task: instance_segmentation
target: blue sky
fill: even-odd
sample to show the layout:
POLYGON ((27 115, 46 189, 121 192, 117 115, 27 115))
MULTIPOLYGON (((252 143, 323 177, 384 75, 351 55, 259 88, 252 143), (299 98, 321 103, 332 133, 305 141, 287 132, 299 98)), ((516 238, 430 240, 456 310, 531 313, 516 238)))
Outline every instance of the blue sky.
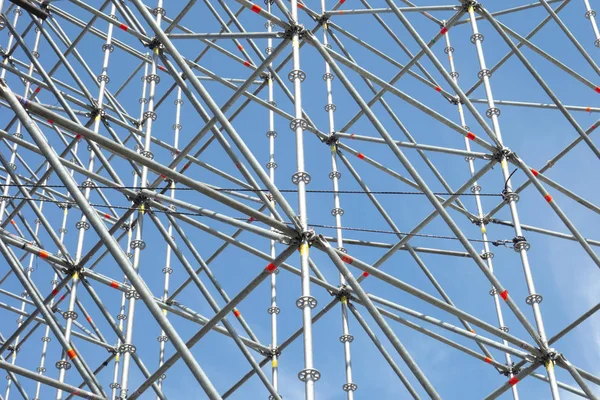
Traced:
MULTIPOLYGON (((550 337, 599 301, 598 268, 577 243, 527 232, 531 248, 529 254, 537 291, 545 297, 541 306, 547 333, 550 337)), ((483 397, 505 381, 493 368, 394 322, 389 323, 444 399, 475 399, 483 397)), ((505 144, 530 165, 538 169, 578 135, 558 111, 502 106, 500 120, 505 144)), ((497 324, 487 281, 471 259, 422 254, 422 258, 458 307, 493 324, 497 324)), ((356 398, 405 399, 409 395, 354 319, 350 319, 354 381, 360 386, 356 398)), ((340 310, 336 307, 314 326, 315 367, 323 374, 316 387, 319 399, 344 399, 343 348, 338 339, 341 333, 340 310)), ((219 391, 224 392, 251 368, 228 338, 211 332, 192 350, 219 391)), ((594 155, 581 143, 549 172, 548 176, 596 204, 600 197, 593 183, 594 155)), ((394 96, 384 96, 418 143, 464 148, 462 137, 394 96)), ((516 58, 512 58, 491 79, 495 99, 547 103, 551 101, 516 58)), ((599 375, 600 319, 592 317, 555 345, 573 364, 599 375)), ((314 49, 304 46, 301 64, 308 77, 303 85, 303 107, 320 130, 327 131, 326 94, 323 80, 324 62, 314 49)), ((265 262, 232 246, 210 266, 231 297, 264 267, 265 262)), ((524 53, 560 98, 567 105, 595 106, 599 95, 525 48, 524 53)), ((253 103, 232 124, 262 164, 268 162, 268 111, 253 103)), ((600 80, 555 24, 549 23, 532 41, 593 82, 600 80)), ((493 247, 495 272, 532 323, 533 315, 524 300, 527 294, 519 257, 512 249, 493 247)), ((371 16, 342 16, 332 20, 403 64, 408 59, 371 16)), ((166 244, 149 220, 143 228, 148 247, 142 253, 141 274, 157 296, 162 292, 166 244)), ((284 272, 278 275, 279 337, 284 339, 301 326, 301 316, 294 302, 300 295, 300 282, 297 276, 284 272)), ((409 231, 433 209, 423 196, 378 196, 402 232, 409 231)), ((467 89, 475 82, 479 69, 469 27, 466 23, 450 31, 461 88, 467 89)), ((519 209, 522 223, 562 232, 568 231, 535 189, 529 188, 520 196, 519 209)), ((270 344, 269 292, 266 281, 238 307, 263 344, 270 344)), ((277 117, 276 182, 281 189, 293 189, 290 177, 295 171, 295 138, 284 119, 277 117)), ((365 195, 342 195, 343 226, 376 229, 389 229, 365 195)), ((151 371, 158 365, 158 328, 141 302, 137 303, 134 343, 151 371)), ((303 399, 303 386, 296 376, 302 368, 302 341, 297 341, 283 353, 280 363, 280 391, 285 399, 303 399)), ((309 133, 305 134, 307 171, 313 176, 309 189, 331 189, 329 149, 309 133)), ((371 277, 364 282, 364 290, 457 325, 460 321, 371 277)), ((407 252, 398 252, 382 268, 387 272, 435 296, 436 292, 407 252)), ((167 373, 164 390, 169 399, 204 398, 195 380, 181 361, 167 373)), ((432 89, 407 76, 395 86, 458 123, 457 110, 432 89)), ((584 16, 584 2, 574 1, 559 14, 592 57, 597 60, 592 29, 584 16)), ((551 189, 552 196, 585 237, 596 238, 597 215, 551 189)), ((428 153, 451 187, 458 188, 470 176, 462 156, 428 153)), ((372 190, 414 191, 349 154, 349 159, 372 190)), ((388 80, 398 69, 338 35, 360 65, 388 80)), ((111 56, 109 89, 114 93, 140 61, 118 49, 111 56)), ((390 150, 379 143, 344 142, 404 176, 409 176, 390 150)), ((249 75, 248 69, 211 50, 200 65, 225 77, 243 78, 249 75)), ((308 194, 308 223, 333 225, 331 194, 308 194)), ((509 50, 488 23, 479 23, 488 69, 509 50)), ((174 93, 159 110, 152 134, 159 139, 173 143, 174 93)), ((499 18, 504 23, 524 36, 547 15, 539 8, 499 18)), ((337 78, 333 90, 338 129, 359 110, 337 78)), ((200 1, 182 22, 196 32, 215 32, 220 28, 200 1)), ((100 73, 102 40, 88 35, 78 49, 96 75, 100 73)), ((183 107, 181 142, 186 143, 204 124, 187 100, 183 107)), ((206 260, 219 245, 220 241, 185 224, 183 228, 206 260)), ((216 142, 200 158, 239 178, 242 177, 216 142)), ((19 353, 18 364, 33 369, 38 367, 41 329, 19 353)), ((137 116, 141 84, 140 73, 118 98, 132 116, 137 116)), ((518 385, 521 398, 542 399, 551 397, 546 383, 530 378, 518 385)), ((208 318, 214 313, 191 284, 178 300, 208 318)), ((200 195, 179 190, 177 198, 237 217, 244 216, 200 195)), ((440 29, 437 25, 415 13, 406 16, 427 42, 440 29)), ((268 398, 268 393, 255 376, 232 399, 268 398)), ((498 166, 479 181, 484 193, 500 193, 504 185, 498 166)), ((310 254, 330 283, 338 284, 338 272, 325 255, 315 250, 310 254)), ((433 190, 445 191, 415 152, 404 151, 433 190)), ((364 309, 358 308, 418 391, 418 384, 364 309)), ((382 16, 414 54, 419 48, 393 14, 382 16)), ((112 314, 117 315, 121 295, 96 283, 95 288, 112 314)), ((192 178, 223 187, 232 187, 226 180, 195 166, 188 171, 192 178)), ((457 241, 414 238, 412 245, 464 251, 457 241)), ((48 291, 51 272, 43 262, 35 263, 34 279, 43 294, 48 291)), ((384 253, 378 249, 347 246, 350 254, 372 264, 384 253)), ((399 141, 406 139, 380 105, 372 107, 390 134, 399 141)), ((78 342, 81 352, 94 369, 106 356, 106 352, 78 342)), ((110 342, 115 337, 85 293, 82 300, 110 342)), ((249 32, 264 30, 264 21, 253 13, 244 12, 239 19, 249 32)), ((74 254, 79 211, 72 209, 69 218, 67 246, 74 254)), ((199 326, 172 315, 170 319, 185 340, 198 330, 199 326)), ((204 85, 220 106, 233 92, 212 81, 204 85)), ((479 229, 453 210, 449 212, 469 238, 479 239, 479 229)), ((344 237, 394 243, 394 236, 345 231, 344 237)), ((375 137, 379 136, 367 119, 362 117, 348 132, 375 137)), ((525 340, 529 337, 506 307, 503 314, 512 334, 525 340)), ((176 43, 185 57, 193 58, 205 47, 193 40, 176 43)), ((489 239, 511 239, 515 235, 509 227, 489 225, 489 239)), ((96 267, 99 272, 119 279, 123 274, 108 257, 96 267)), ((268 240, 242 233, 240 240, 268 253, 268 240)), ((366 100, 372 98, 369 90, 353 71, 343 70, 366 100)), ((57 59, 43 39, 39 59, 49 69, 57 59)), ((127 185, 132 183, 129 166, 119 158, 112 163, 127 185)), ((451 234, 439 217, 422 232, 439 235, 451 234)), ((361 189, 341 164, 341 190, 361 189)), ((578 123, 585 129, 597 120, 595 113, 573 112, 578 123)), ((177 287, 187 275, 174 258, 171 288, 177 287)), ((529 3, 522 1, 483 2, 492 11, 529 3)), ((52 203, 44 207, 51 223, 58 229, 62 215, 52 203)), ((52 365, 60 356, 55 339, 48 358, 48 375, 58 376, 52 365)), ((5 337, 13 330, 14 315, 0 310, 5 337)), ((86 21, 90 16, 63 0, 55 4, 86 21)), ((422 59, 424 65, 445 90, 451 90, 429 60, 422 59)), ((275 93, 276 103, 290 114, 294 109, 279 88, 275 93)), ((116 38, 144 52, 139 42, 115 29, 116 38)), ((167 16, 174 17, 185 2, 180 0, 166 3, 167 16)), ((223 224, 199 217, 200 221, 230 235, 234 230, 223 224)), ((313 293, 322 308, 330 299, 329 294, 314 286, 313 293)), ((169 152, 152 145, 156 160, 166 163, 171 159, 169 152)), ((107 195, 113 204, 127 205, 126 199, 110 190, 107 195)), ((447 66, 442 41, 433 47, 434 54, 447 66)), ((485 140, 485 134, 468 113, 468 126, 485 140)), ((3 287, 18 294, 22 292, 14 278, 10 278, 3 287)), ((80 76, 93 94, 98 92, 93 80, 83 72, 80 76)), ((486 212, 498 204, 498 197, 482 198, 486 212)), ((112 365, 98 376, 107 385, 112 381, 112 365)), ((556 369, 560 381, 575 385, 567 371, 556 369)), ((62 26, 71 39, 81 30, 65 22, 62 26)), ((97 238, 91 229, 87 234, 84 249, 88 251, 97 238)), ((39 97, 43 104, 55 105, 56 100, 46 91, 39 97)), ((1 107, 0 125, 5 126, 13 114, 1 107)), ((132 389, 143 381, 141 374, 132 367, 132 389)), ((64 67, 54 76, 74 86, 64 67)), ((23 152, 32 167, 42 162, 39 156, 23 152)), ((162 72, 159 97, 172 81, 162 72)), ((66 382, 79 385, 80 379, 72 368, 66 382)), ((474 199, 469 196, 462 199, 471 212, 475 212, 474 199)), ((56 134, 45 128, 49 140, 61 149, 56 134)), ((527 178, 517 171, 512 182, 517 186, 527 178)), ((476 350, 473 344, 449 333, 449 337, 476 350)), ((10 86, 20 94, 23 87, 10 77, 10 86)), ((505 220, 511 219, 506 207, 495 217, 505 220)), ((298 202, 293 192, 285 196, 295 209, 298 202)), ((234 43, 222 42, 224 47, 239 56, 234 43)), ((87 150, 81 145, 78 156, 87 163, 87 150)), ((40 236, 51 251, 56 251, 46 234, 40 236)), ((315 24, 303 14, 301 22, 310 29, 315 24)), ((319 11, 320 2, 309 0, 304 3, 319 11)), ((363 8, 359 2, 347 2, 345 8, 363 8)), ((485 94, 481 86, 471 97, 483 98, 485 94)), ((445 1, 418 1, 419 5, 441 4, 445 1)), ((296 267, 300 261, 295 253, 288 261, 296 267)), ((386 7, 383 0, 370 2, 372 7, 386 7)), ((45 389, 41 398, 52 397, 53 390, 45 389)), ((439 12, 437 18, 448 19, 452 13, 439 12)), ((255 41, 262 50, 268 45, 263 39, 255 41)), ((493 350, 494 358, 503 361, 503 354, 493 350)), ((22 51, 15 52, 17 59, 26 60, 22 51)), ((21 31, 28 20, 25 16, 18 26, 21 31)), ((243 45, 258 63, 248 43, 243 45)), ((15 300, 3 299, 9 304, 20 306, 15 300)), ((242 100, 226 113, 229 117, 242 100)), ((0 35, 5 46, 7 30, 0 35)), ((283 79, 292 67, 282 69, 283 79)), ((478 109, 483 115, 486 108, 479 103, 478 109)), ((237 2, 226 3, 237 11, 237 2)), ((105 22, 97 22, 98 28, 105 29, 105 22)), ((444 331, 422 324, 446 336, 444 331)), ((333 236, 333 230, 318 231, 333 236)), ((153 398, 150 390, 142 398, 153 398)), ((49 183, 59 184, 56 176, 49 183)), ((101 202, 97 195, 90 201, 101 202)), ((239 324, 231 319, 239 333, 239 324)), ((192 261, 190 252, 182 251, 192 261)))

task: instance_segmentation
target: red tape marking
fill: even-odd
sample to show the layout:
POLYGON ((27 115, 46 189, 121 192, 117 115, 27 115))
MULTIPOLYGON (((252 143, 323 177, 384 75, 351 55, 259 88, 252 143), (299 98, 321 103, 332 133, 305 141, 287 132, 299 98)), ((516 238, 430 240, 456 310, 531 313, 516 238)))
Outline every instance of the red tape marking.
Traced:
POLYGON ((341 257, 341 259, 344 263, 351 264, 353 263, 353 258, 349 256, 345 255, 341 257))
POLYGON ((117 282, 113 281, 110 284, 110 286, 113 288, 118 288, 119 286, 119 284, 117 282))
POLYGON ((596 86, 595 89, 596 92, 599 93, 600 93, 600 87, 596 86))
POLYGON ((550 194, 546 194, 544 197, 545 199, 548 203, 552 202, 552 196, 550 194))
POLYGON ((54 125, 54 121, 50 119, 48 119, 47 122, 52 125, 53 123, 54 125))
POLYGON ((241 316, 240 310, 239 312, 236 308, 233 312, 234 316, 238 318, 241 316))
POLYGON ((250 66, 250 62, 249 61, 245 61, 243 64, 244 66, 249 67, 250 66))
POLYGON ((68 356, 71 360, 75 358, 76 356, 77 358, 77 355, 74 349, 71 349, 67 351, 67 354, 68 356))
POLYGON ((251 6, 251 11, 252 11, 258 14, 259 12, 260 14, 261 8, 261 7, 257 5, 253 4, 252 8, 251 6))
POLYGON ((36 94, 40 92, 41 91, 41 87, 37 87, 34 92, 36 94))
POLYGON ((264 269, 270 273, 274 272, 277 268, 277 266, 275 264, 271 263, 264 269))
POLYGON ((538 171, 532 168, 531 171, 534 176, 537 177, 539 173, 538 171))
POLYGON ((447 27, 443 27, 440 31, 441 36, 442 35, 445 35, 448 31, 447 27))
POLYGON ((93 322, 92 321, 92 318, 88 316, 87 318, 86 318, 89 323, 93 322))
POLYGON ((442 89, 438 86, 437 86, 434 88, 437 92, 441 92, 442 89))
POLYGON ((40 257, 45 259, 49 257, 49 253, 43 250, 40 250, 39 255, 38 253, 39 257, 40 257))
POLYGON ((360 153, 358 153, 357 156, 359 159, 363 159, 365 158, 364 154, 360 153))
POLYGON ((238 48, 241 52, 243 50, 243 46, 242 45, 238 45, 238 48))
POLYGON ((487 363, 491 364, 492 363, 492 359, 488 357, 486 357, 484 361, 487 363))
POLYGON ((508 382, 510 386, 513 386, 519 382, 519 379, 516 377, 512 377, 508 382))
POLYGON ((55 296, 58 295, 59 291, 57 289, 53 289, 51 293, 54 297, 55 296))
POLYGON ((470 140, 475 140, 476 136, 476 135, 471 132, 468 132, 466 137, 470 140))
POLYGON ((508 292, 509 291, 505 290, 504 291, 500 293, 501 298, 506 301, 508 297, 508 292))
POLYGON ((365 278, 369 276, 370 274, 367 272, 365 270, 362 274, 362 276, 366 277, 365 278))
POLYGON ((104 216, 106 219, 110 219, 110 215, 109 214, 105 214, 104 216))
POLYGON ((340 0, 339 3, 340 5, 345 3, 346 0, 340 0))
POLYGON ((248 220, 249 223, 251 223, 256 220, 255 219, 254 217, 250 217, 248 220))
POLYGON ((128 26, 127 26, 124 24, 120 24, 119 28, 123 30, 124 31, 128 31, 128 26))

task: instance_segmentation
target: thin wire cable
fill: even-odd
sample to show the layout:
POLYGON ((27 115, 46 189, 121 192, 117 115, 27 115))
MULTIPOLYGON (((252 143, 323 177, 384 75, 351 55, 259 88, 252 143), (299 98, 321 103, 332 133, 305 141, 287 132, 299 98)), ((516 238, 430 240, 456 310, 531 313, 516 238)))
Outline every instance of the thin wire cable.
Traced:
MULTIPOLYGON (((329 194, 364 194, 387 195, 424 195, 424 192, 410 191, 372 191, 348 190, 342 190, 336 191, 325 189, 318 189, 308 190, 307 188, 306 193, 329 194)), ((268 189, 234 188, 213 188, 213 190, 224 192, 268 192, 268 189)), ((54 185, 18 184, 11 184, 7 185, 0 185, 0 187, 34 187, 43 189, 50 188, 65 188, 65 185, 54 185)), ((122 189, 139 190, 143 188, 136 186, 118 186, 120 187, 95 185, 94 188, 99 189, 109 189, 120 190, 122 189)), ((434 195, 441 196, 475 196, 475 193, 463 193, 439 192, 434 192, 434 195)), ((502 197, 501 193, 480 193, 479 196, 496 197, 502 197)), ((280 189, 280 193, 297 193, 297 189, 280 189)), ((185 187, 177 187, 173 190, 188 191, 193 191, 196 189, 185 187)), ((80 188, 84 188, 84 186, 77 186, 80 188)))
MULTIPOLYGON (((309 224, 309 228, 338 229, 349 231, 383 234, 439 239, 450 240, 459 240, 457 237, 438 235, 401 232, 397 232, 389 230, 383 230, 366 228, 348 227, 337 227, 332 225, 316 224, 309 224)), ((150 212, 174 215, 198 216, 202 217, 203 215, 199 213, 164 210, 157 210, 153 208, 146 211, 150 212)), ((512 240, 495 240, 467 239, 472 242, 483 243, 489 243, 495 246, 505 245, 512 242, 512 240)), ((97 204, 89 203, 93 207, 102 207, 123 210, 138 210, 139 207, 109 205, 103 204, 97 204)), ((76 205, 76 203, 71 201, 63 201, 47 199, 38 199, 38 200, 56 204, 69 205, 76 205)), ((14 196, 4 196, 0 195, 0 199, 23 200, 28 200, 24 197, 14 196)), ((249 218, 239 217, 233 218, 242 221, 247 221, 249 218)), ((293 226, 293 222, 283 222, 288 225, 293 226)))

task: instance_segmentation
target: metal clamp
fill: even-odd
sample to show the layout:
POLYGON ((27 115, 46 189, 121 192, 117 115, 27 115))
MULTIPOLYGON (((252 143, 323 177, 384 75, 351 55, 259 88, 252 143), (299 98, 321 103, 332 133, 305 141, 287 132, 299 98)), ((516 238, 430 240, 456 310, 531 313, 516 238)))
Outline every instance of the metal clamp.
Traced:
POLYGON ((318 302, 317 301, 314 297, 310 296, 303 296, 299 298, 298 298, 296 302, 296 306, 301 309, 302 309, 307 306, 313 309, 317 306, 318 302))
POLYGON ((154 159, 154 155, 151 151, 145 150, 143 151, 141 151, 140 154, 141 155, 151 160, 154 159))
POLYGON ((341 208, 335 208, 331 210, 331 214, 332 216, 336 216, 338 215, 343 216, 344 214, 344 210, 341 208))
POLYGON ((449 47, 445 47, 444 52, 447 54, 451 54, 456 50, 451 46, 447 46, 449 47))
POLYGON ((346 342, 350 343, 353 342, 354 338, 353 336, 349 334, 341 335, 339 339, 341 343, 346 343, 346 342))
POLYGON ((596 14, 595 10, 589 9, 591 10, 586 11, 585 16, 586 19, 590 19, 591 17, 595 17, 596 15, 596 14))
POLYGON ((121 344, 118 348, 118 352, 122 354, 124 353, 128 353, 132 354, 136 352, 136 348, 134 345, 130 344, 121 344))
POLYGON ((273 162, 269 162, 266 164, 266 168, 269 169, 277 169, 278 166, 277 163, 273 162))
POLYGON ((76 223, 76 227, 77 229, 81 229, 88 230, 90 228, 90 224, 86 221, 79 221, 76 223))
MULTIPOLYGON (((269 21, 267 21, 264 25, 266 29, 273 28, 275 26, 273 22, 269 21)), ((272 5, 272 1, 270 0, 269 0, 265 0, 265 4, 267 4, 267 1, 269 1, 272 5)))
POLYGON ((132 298, 136 300, 140 298, 140 294, 135 290, 134 289, 130 289, 125 293, 125 297, 128 299, 132 299, 132 298))
POLYGON ((290 125, 289 125, 291 130, 294 131, 298 128, 307 129, 308 127, 308 122, 305 120, 301 118, 295 118, 290 121, 290 125))
POLYGON ((133 249, 139 248, 140 250, 144 250, 146 246, 145 242, 142 240, 133 240, 131 243, 130 247, 133 249))
POLYGON ((333 171, 329 173, 329 178, 333 180, 334 178, 336 179, 340 179, 341 177, 341 173, 338 171, 333 171))
POLYGON ((480 80, 484 78, 482 77, 491 77, 492 73, 489 69, 483 69, 478 72, 478 77, 480 80))
POLYGON ((449 75, 453 78, 457 79, 460 76, 458 72, 455 71, 451 71, 449 75))
POLYGON ((95 183, 92 180, 88 179, 84 181, 83 181, 81 186, 84 188, 91 188, 95 187, 95 183))
POLYGON ((520 198, 520 196, 515 192, 503 190, 502 195, 504 201, 508 203, 513 202, 518 202, 520 198))
POLYGON ((109 385, 109 387, 112 389, 117 389, 117 390, 121 388, 121 385, 119 383, 115 382, 114 382, 109 385))
POLYGON ((312 380, 314 382, 318 381, 320 379, 321 375, 319 371, 315 369, 309 368, 307 368, 302 370, 298 373, 298 377, 300 381, 305 382, 308 380, 312 380))
POLYGON ((180 130, 182 129, 182 125, 178 123, 177 124, 173 124, 172 129, 175 130, 180 130))
POLYGON ((526 304, 531 305, 535 304, 534 303, 538 304, 542 302, 543 301, 543 297, 539 294, 535 294, 535 293, 526 297, 526 304))
POLYGON ((37 367, 37 372, 44 373, 46 372, 46 368, 44 367, 37 367))
POLYGON ((276 138, 277 136, 277 132, 275 131, 268 131, 267 133, 266 131, 266 135, 269 139, 271 137, 276 138))
POLYGON ((280 308, 276 306, 274 307, 269 307, 267 311, 270 315, 274 314, 278 315, 280 312, 280 308))
POLYGON ((499 327, 499 329, 506 333, 510 332, 509 331, 509 328, 506 326, 503 326, 499 327))
POLYGON ((46 342, 46 343, 51 341, 51 338, 47 336, 44 336, 41 338, 42 342, 46 342))
POLYGON ((331 111, 335 112, 337 109, 336 105, 332 103, 328 104, 327 103, 324 107, 324 110, 327 112, 331 111))
POLYGON ((299 172, 294 173, 291 178, 292 182, 296 185, 298 185, 300 181, 304 182, 305 184, 309 184, 311 180, 311 176, 307 172, 301 171, 297 171, 299 172))
POLYGON ((474 33, 470 38, 471 43, 475 44, 478 41, 483 43, 484 37, 483 35, 479 33, 474 33))
POLYGON ((104 52, 108 50, 111 54, 114 50, 114 45, 105 43, 105 44, 102 45, 102 51, 104 52))
POLYGON ((472 186, 470 190, 471 190, 472 193, 478 193, 482 190, 481 186, 477 185, 473 185, 475 186, 472 186))
POLYGON ((63 318, 68 319, 76 320, 78 317, 78 316, 77 312, 73 311, 65 311, 67 312, 63 312, 63 315, 62 313, 63 318))
POLYGON ((486 116, 491 119, 494 116, 500 116, 501 112, 499 108, 493 107, 491 108, 489 108, 486 112, 486 116))
POLYGON ((485 252, 481 254, 480 257, 485 260, 489 259, 493 259, 494 257, 494 253, 490 252, 485 252))
POLYGON ((265 53, 268 55, 272 54, 274 50, 274 48, 269 46, 270 47, 266 47, 265 49, 265 53))
POLYGON ((302 83, 306 78, 306 74, 304 71, 297 69, 299 70, 294 70, 290 71, 288 75, 288 79, 292 82, 293 82, 297 79, 299 79, 302 83))
POLYGON ((357 384, 351 382, 344 384, 342 387, 342 389, 346 392, 352 391, 356 391, 358 388, 357 384))
POLYGON ((163 335, 157 337, 157 341, 162 343, 163 342, 167 342, 169 340, 167 336, 163 335))
POLYGON ((164 17, 165 15, 166 17, 166 10, 164 8, 160 7, 157 7, 152 10, 153 15, 157 16, 160 15, 164 17))
POLYGON ((327 81, 328 80, 332 80, 330 81, 334 80, 335 76, 331 73, 325 73, 322 77, 323 80, 327 81))
POLYGON ((163 274, 171 274, 173 271, 173 269, 169 267, 164 267, 162 270, 163 274))
POLYGON ((71 367, 71 363, 65 360, 61 360, 57 362, 56 361, 55 367, 60 370, 61 369, 69 370, 71 367))
POLYGON ((150 74, 145 77, 145 81, 148 83, 154 82, 157 84, 161 83, 160 82, 160 77, 156 74, 150 74))
POLYGON ((150 119, 153 121, 155 121, 157 118, 157 114, 153 111, 146 111, 145 113, 144 111, 143 118, 145 120, 150 119))
POLYGON ((97 81, 98 83, 105 82, 105 84, 107 84, 111 81, 110 80, 109 76, 103 73, 99 75, 98 74, 97 81))
POLYGON ((489 291, 489 293, 492 297, 493 296, 497 295, 498 293, 497 289, 493 288, 489 291))
POLYGON ((125 320, 127 319, 127 315, 122 313, 120 314, 118 314, 117 317, 118 320, 125 320))

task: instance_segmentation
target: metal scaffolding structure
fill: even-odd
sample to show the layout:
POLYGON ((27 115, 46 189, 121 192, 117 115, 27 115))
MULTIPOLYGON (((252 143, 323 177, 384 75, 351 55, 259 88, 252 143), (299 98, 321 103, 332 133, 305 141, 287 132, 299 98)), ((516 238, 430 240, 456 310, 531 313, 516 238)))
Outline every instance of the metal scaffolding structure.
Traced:
POLYGON ((600 46, 600 35, 592 0, 539 0, 528 3, 460 0, 421 2, 382 0, 372 2, 268 0, 261 4, 245 0, 95 0, 0 0, 0 180, 2 187, 0 202, 0 367, 8 375, 0 400, 194 398, 285 399, 559 398, 564 394, 600 399, 600 371, 581 366, 598 364, 598 266, 595 214, 600 214, 591 172, 600 155, 593 134, 599 124, 600 69, 593 52, 600 46), (567 290, 551 278, 553 257, 564 275, 582 276, 582 286, 567 290), (566 307, 567 299, 591 298, 586 306, 566 307), (571 17, 583 13, 589 24, 571 17))

